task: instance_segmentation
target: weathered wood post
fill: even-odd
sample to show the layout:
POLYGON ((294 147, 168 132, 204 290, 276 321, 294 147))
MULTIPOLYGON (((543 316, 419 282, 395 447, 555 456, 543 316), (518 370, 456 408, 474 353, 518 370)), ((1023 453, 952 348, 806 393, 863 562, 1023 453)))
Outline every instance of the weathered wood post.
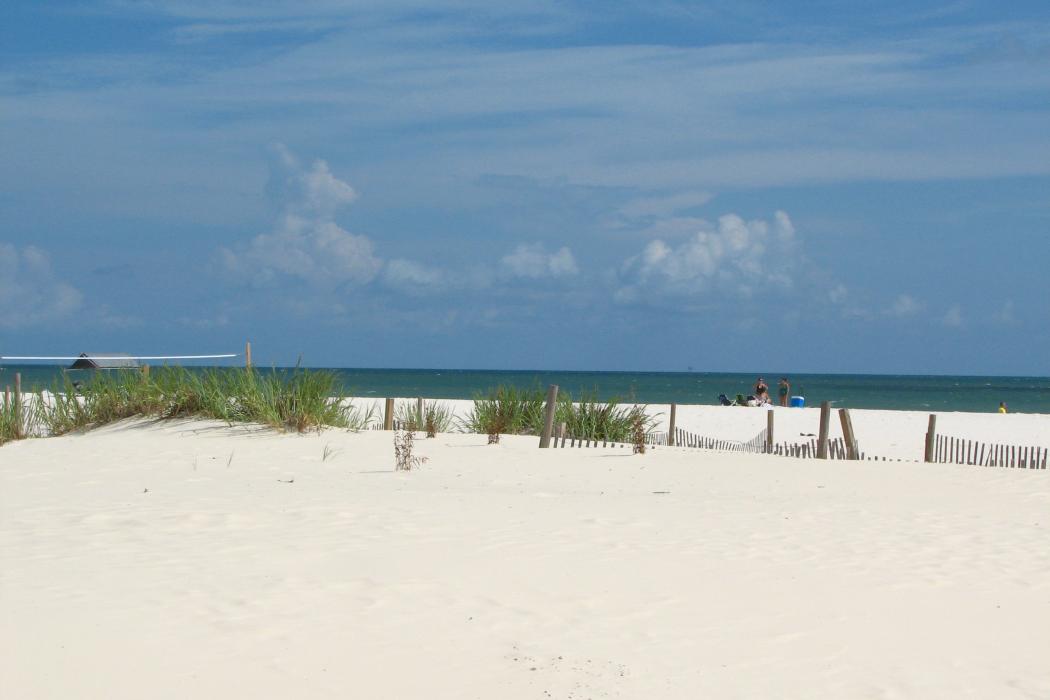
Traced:
POLYGON ((765 445, 765 453, 773 453, 774 437, 774 409, 771 408, 767 410, 767 425, 765 445))
POLYGON ((245 365, 249 370, 252 366, 251 341, 246 341, 245 350, 245 365))
POLYGON ((392 398, 385 399, 384 422, 384 430, 393 430, 394 424, 394 399, 392 398))
POLYGON ((935 462, 934 446, 936 441, 936 414, 929 414, 928 430, 926 436, 924 459, 925 462, 935 462))
POLYGON ((15 436, 21 438, 22 436, 22 398, 21 377, 21 373, 15 373, 14 386, 14 403, 12 408, 15 421, 15 436))
POLYGON ((675 446, 676 442, 675 438, 676 424, 676 404, 672 403, 670 406, 670 412, 667 445, 670 446, 675 446))
POLYGON ((816 452, 816 457, 820 459, 827 459, 828 455, 828 441, 830 425, 830 401, 823 401, 821 405, 819 434, 816 452))
POLYGON ((839 414, 846 450, 846 458, 850 460, 855 460, 859 459, 859 450, 848 409, 844 408, 839 410, 839 414))
POLYGON ((540 448, 549 448, 554 422, 556 407, 557 396, 559 387, 553 384, 549 386, 546 402, 544 426, 539 445, 540 448))
POLYGON ((150 374, 150 364, 143 364, 140 368, 141 373, 144 379, 148 379, 150 374))

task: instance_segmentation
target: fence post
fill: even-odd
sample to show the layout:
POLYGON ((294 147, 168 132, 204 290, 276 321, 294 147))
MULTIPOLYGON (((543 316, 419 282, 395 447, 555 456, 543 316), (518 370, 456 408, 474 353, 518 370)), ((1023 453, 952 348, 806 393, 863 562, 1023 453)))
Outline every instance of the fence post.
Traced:
POLYGON ((816 457, 820 459, 827 459, 828 455, 828 442, 830 423, 830 401, 823 401, 821 405, 819 435, 816 453, 816 457))
POLYGON ((557 396, 559 387, 553 384, 549 386, 546 404, 544 426, 539 445, 540 448, 549 448, 554 422, 557 396))
POLYGON ((384 430, 393 430, 394 416, 394 398, 385 398, 384 425, 384 430))
POLYGON ((844 408, 839 410, 839 414, 846 450, 846 458, 850 460, 857 460, 859 451, 852 425, 851 418, 848 409, 844 408))
POLYGON ((245 365, 249 370, 252 366, 251 341, 246 341, 245 348, 245 365))
POLYGON ((22 409, 23 411, 22 400, 21 373, 15 373, 14 384, 14 397, 13 414, 15 421, 15 435, 18 439, 23 437, 22 409))
POLYGON ((422 397, 418 397, 417 400, 417 413, 421 428, 421 430, 424 423, 425 425, 424 408, 424 401, 422 397))
POLYGON ((928 430, 926 436, 924 461, 928 463, 934 461, 934 447, 936 439, 936 414, 929 414, 928 430))
POLYGON ((774 442, 774 410, 771 408, 767 410, 767 423, 765 447, 765 453, 772 453, 774 442))
POLYGON ((676 422, 676 404, 672 403, 670 406, 670 413, 668 433, 667 444, 669 446, 675 446, 676 442, 675 438, 676 422))

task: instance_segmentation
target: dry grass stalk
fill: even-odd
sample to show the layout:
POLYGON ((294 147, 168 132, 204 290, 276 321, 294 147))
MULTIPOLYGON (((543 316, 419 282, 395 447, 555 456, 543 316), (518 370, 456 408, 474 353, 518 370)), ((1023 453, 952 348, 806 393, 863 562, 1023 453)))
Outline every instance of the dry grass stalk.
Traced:
POLYGON ((413 456, 414 438, 414 433, 410 430, 397 430, 394 437, 395 465, 395 471, 408 471, 426 462, 425 458, 413 456))
POLYGON ((633 454, 644 454, 646 450, 645 440, 646 434, 643 417, 637 412, 634 417, 634 423, 632 436, 634 445, 633 450, 633 454))

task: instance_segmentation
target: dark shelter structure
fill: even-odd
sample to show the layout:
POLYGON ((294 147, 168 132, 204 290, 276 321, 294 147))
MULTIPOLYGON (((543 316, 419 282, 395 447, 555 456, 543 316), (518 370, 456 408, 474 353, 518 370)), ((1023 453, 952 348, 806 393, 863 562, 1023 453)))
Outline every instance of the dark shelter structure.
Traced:
POLYGON ((139 367, 138 361, 128 354, 124 353, 81 353, 68 369, 131 369, 139 367))

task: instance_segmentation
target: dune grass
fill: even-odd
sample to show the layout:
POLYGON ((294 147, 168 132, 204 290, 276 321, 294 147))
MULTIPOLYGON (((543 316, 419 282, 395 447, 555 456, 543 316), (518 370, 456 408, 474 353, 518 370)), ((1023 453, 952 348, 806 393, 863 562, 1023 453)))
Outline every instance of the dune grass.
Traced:
POLYGON ((395 410, 395 421, 406 429, 412 431, 440 432, 444 433, 452 431, 455 425, 455 421, 452 409, 448 405, 433 401, 424 401, 422 414, 416 402, 407 403, 403 402, 398 405, 395 410))
POLYGON ((76 385, 65 375, 48 392, 37 391, 27 403, 22 426, 18 426, 13 403, 0 409, 0 443, 30 434, 59 435, 133 417, 165 418, 192 417, 217 419, 232 423, 249 422, 263 424, 275 429, 302 432, 330 427, 358 430, 365 428, 373 416, 373 410, 364 411, 354 406, 341 389, 336 375, 328 371, 296 368, 288 371, 235 368, 219 368, 194 371, 179 367, 160 367, 147 374, 134 370, 97 372, 82 384, 76 385))
MULTIPOLYGON (((567 434, 578 438, 616 442, 631 442, 638 425, 647 433, 653 429, 656 419, 648 415, 643 406, 623 405, 615 398, 605 402, 599 400, 596 393, 583 393, 579 401, 574 401, 569 391, 560 391, 558 397, 554 425, 565 423, 567 434)), ((511 386, 499 386, 486 394, 475 396, 473 410, 462 420, 462 427, 466 432, 484 433, 491 437, 506 434, 540 435, 543 429, 546 395, 546 390, 539 387, 524 390, 511 386)))
POLYGON ((26 418, 24 412, 20 413, 13 399, 9 402, 0 400, 0 445, 15 440, 22 439, 27 434, 26 425, 26 418))

